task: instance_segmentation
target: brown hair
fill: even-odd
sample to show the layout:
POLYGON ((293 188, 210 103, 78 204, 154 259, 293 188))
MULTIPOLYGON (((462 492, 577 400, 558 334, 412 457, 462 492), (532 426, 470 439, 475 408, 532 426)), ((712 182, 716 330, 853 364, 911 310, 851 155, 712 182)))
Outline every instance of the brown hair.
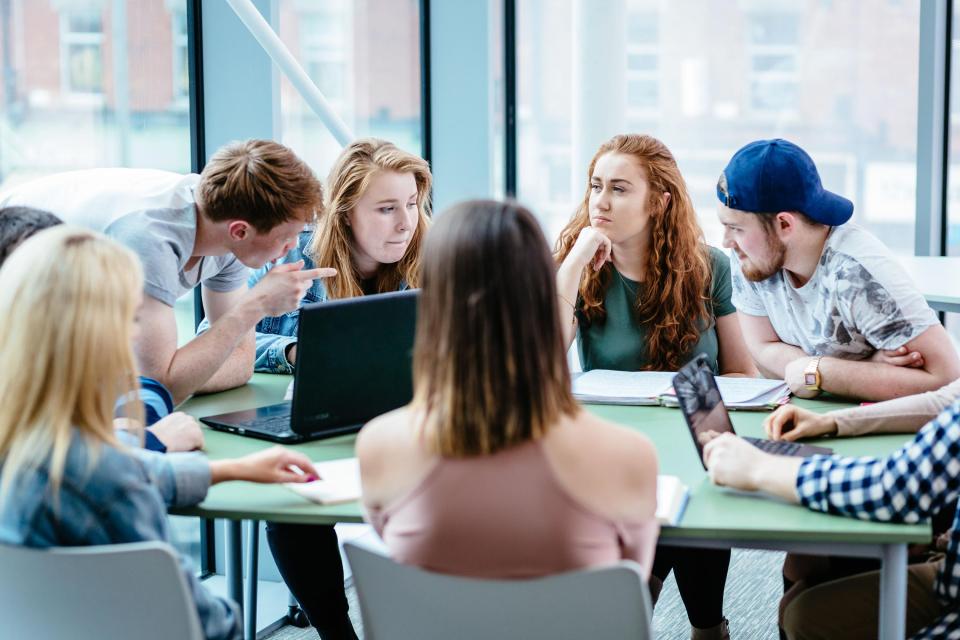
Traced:
MULTIPOLYGON (((644 168, 649 187, 650 199, 647 205, 651 212, 652 238, 644 269, 645 286, 640 287, 635 305, 638 321, 650 328, 644 348, 647 370, 677 370, 695 346, 710 316, 707 304, 711 279, 711 266, 708 250, 690 198, 674 157, 663 143, 648 135, 629 134, 615 136, 600 146, 590 163, 587 174, 587 188, 582 203, 559 237, 556 252, 557 262, 562 262, 572 248, 581 230, 590 225, 589 204, 591 179, 598 159, 606 153, 619 153, 631 156, 644 168), (670 198, 664 208, 661 195, 669 192, 670 198)), ((604 295, 615 268, 609 262, 599 271, 584 269, 579 289, 582 317, 588 322, 603 322, 606 317, 604 295)))
POLYGON ((429 166, 425 160, 398 148, 393 144, 384 140, 368 138, 355 141, 345 148, 331 170, 327 183, 327 199, 324 216, 311 240, 306 252, 318 266, 336 267, 337 275, 324 281, 329 298, 347 298, 363 295, 361 280, 352 261, 353 237, 349 222, 349 215, 368 188, 372 177, 379 171, 413 174, 417 187, 418 224, 412 239, 402 259, 395 264, 380 265, 376 274, 376 292, 397 291, 402 281, 412 288, 419 286, 420 280, 421 245, 430 222, 430 204, 429 200, 432 178, 429 166))
POLYGON ((197 189, 197 199, 203 215, 213 221, 242 220, 250 224, 259 233, 265 233, 290 220, 301 219, 306 223, 312 222, 322 203, 322 187, 307 164, 286 146, 270 140, 247 140, 226 145, 217 151, 203 169, 197 189))
POLYGON ((419 303, 414 360, 414 409, 423 411, 423 434, 429 448, 441 456, 462 457, 490 454, 542 436, 564 415, 574 415, 579 409, 572 396, 557 305, 555 271, 549 248, 536 220, 528 210, 516 204, 481 200, 456 204, 440 216, 425 242, 421 299, 419 303))
POLYGON ((4 263, 14 249, 29 237, 42 230, 63 223, 61 219, 48 211, 22 206, 0 207, 0 266, 4 263))

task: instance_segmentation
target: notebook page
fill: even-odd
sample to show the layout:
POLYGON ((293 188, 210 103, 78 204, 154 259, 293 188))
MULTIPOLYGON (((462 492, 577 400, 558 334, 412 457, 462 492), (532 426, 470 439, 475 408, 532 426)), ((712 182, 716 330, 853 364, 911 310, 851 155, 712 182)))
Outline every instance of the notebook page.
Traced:
POLYGON ((759 378, 743 378, 715 377, 716 381, 723 400, 725 404, 747 403, 765 396, 774 396, 779 395, 775 391, 787 389, 786 383, 782 380, 759 378))
POLYGON ((656 398, 670 388, 674 374, 670 372, 631 372, 596 369, 578 376, 573 383, 573 394, 600 398, 656 398))
POLYGON ((314 465, 320 475, 320 479, 312 482, 304 483, 288 483, 284 485, 309 500, 322 504, 336 504, 358 500, 361 495, 360 473, 358 459, 354 457, 345 459, 321 462, 315 462, 314 465))

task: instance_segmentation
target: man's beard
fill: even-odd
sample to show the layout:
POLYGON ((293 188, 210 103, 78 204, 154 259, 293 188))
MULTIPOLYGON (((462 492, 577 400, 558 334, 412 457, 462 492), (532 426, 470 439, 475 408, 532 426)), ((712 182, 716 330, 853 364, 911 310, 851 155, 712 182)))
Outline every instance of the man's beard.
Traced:
POLYGON ((785 246, 780 239, 772 234, 767 237, 767 246, 772 255, 764 264, 759 265, 752 260, 750 262, 755 266, 748 266, 741 260, 741 269, 743 274, 746 279, 752 282, 761 282, 773 276, 783 268, 785 260, 785 255, 786 251, 785 246))

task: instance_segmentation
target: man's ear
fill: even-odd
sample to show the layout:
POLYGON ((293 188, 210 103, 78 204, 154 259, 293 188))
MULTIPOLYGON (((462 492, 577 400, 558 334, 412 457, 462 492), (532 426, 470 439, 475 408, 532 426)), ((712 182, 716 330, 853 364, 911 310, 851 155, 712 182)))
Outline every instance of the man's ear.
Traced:
POLYGON ((778 235, 782 237, 794 233, 800 224, 800 221, 793 212, 784 211, 776 214, 776 223, 775 227, 778 231, 778 235))
POLYGON ((233 240, 237 241, 246 239, 251 230, 249 223, 241 220, 234 220, 229 222, 227 228, 229 237, 233 240))

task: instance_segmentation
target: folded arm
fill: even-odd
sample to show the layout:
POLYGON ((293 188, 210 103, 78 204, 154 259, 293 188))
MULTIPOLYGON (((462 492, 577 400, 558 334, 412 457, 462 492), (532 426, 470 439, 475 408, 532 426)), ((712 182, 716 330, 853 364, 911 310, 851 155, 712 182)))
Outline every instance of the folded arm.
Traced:
POLYGON ((801 348, 783 343, 774 329, 767 316, 757 316, 740 312, 738 314, 743 336, 748 350, 761 373, 767 377, 778 379, 784 379, 787 365, 791 362, 807 356, 801 348))

